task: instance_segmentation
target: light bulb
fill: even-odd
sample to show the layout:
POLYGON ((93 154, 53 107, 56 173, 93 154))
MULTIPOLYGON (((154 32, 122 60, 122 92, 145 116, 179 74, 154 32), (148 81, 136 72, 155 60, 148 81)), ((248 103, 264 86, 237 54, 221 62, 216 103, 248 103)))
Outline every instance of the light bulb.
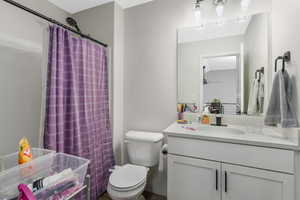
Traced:
POLYGON ((251 0, 241 0, 241 8, 243 11, 247 11, 249 7, 251 0))
POLYGON ((219 3, 216 7, 216 12, 218 17, 222 17, 224 13, 224 5, 221 3, 219 3))

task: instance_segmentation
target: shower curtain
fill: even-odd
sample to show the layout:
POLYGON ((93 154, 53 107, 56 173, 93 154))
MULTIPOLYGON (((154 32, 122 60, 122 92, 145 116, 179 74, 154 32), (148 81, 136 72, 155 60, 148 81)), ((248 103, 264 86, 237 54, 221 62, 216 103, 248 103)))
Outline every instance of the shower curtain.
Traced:
POLYGON ((50 26, 47 88, 44 141, 45 148, 79 156, 89 159, 90 163, 88 172, 91 176, 91 199, 96 200, 106 189, 109 176, 109 170, 114 164, 114 160, 112 146, 112 134, 109 117, 109 103, 107 53, 106 48, 88 40, 73 36, 69 31, 57 26, 50 26))

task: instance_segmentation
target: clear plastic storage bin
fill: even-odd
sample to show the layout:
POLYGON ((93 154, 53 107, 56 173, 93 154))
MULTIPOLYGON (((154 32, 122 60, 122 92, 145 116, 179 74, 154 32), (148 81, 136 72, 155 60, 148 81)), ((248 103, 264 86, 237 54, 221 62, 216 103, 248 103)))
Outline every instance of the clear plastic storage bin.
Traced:
MULTIPOLYGON (((10 154, 0 157, 0 172, 11 169, 14 167, 18 167, 19 166, 18 162, 18 158, 19 152, 15 152, 15 153, 10 154)), ((32 148, 31 151, 34 159, 38 159, 43 156, 52 156, 50 155, 51 153, 54 154, 55 152, 55 151, 44 149, 36 148, 32 148)))
MULTIPOLYGON (((75 174, 77 180, 76 183, 77 183, 76 187, 80 187, 83 186, 89 162, 89 160, 82 158, 62 153, 50 153, 43 156, 37 158, 32 161, 4 171, 0 172, 0 200, 8 200, 16 198, 18 195, 18 191, 17 186, 22 183, 28 185, 41 178, 47 177, 61 172, 67 169, 71 169, 75 174)), ((34 195, 40 194, 38 199, 44 199, 42 195, 43 189, 34 195)))

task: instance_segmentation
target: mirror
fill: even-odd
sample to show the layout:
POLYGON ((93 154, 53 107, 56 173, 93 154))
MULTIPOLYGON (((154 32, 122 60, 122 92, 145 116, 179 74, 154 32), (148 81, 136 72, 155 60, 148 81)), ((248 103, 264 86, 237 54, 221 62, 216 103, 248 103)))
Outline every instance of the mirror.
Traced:
POLYGON ((195 112, 205 112, 213 114, 241 114, 260 115, 264 113, 265 97, 265 84, 266 74, 264 69, 268 67, 269 63, 269 41, 268 32, 269 14, 262 13, 238 19, 227 20, 222 23, 218 22, 207 23, 205 26, 184 28, 178 30, 178 104, 193 105, 189 107, 198 108, 191 111, 195 112))

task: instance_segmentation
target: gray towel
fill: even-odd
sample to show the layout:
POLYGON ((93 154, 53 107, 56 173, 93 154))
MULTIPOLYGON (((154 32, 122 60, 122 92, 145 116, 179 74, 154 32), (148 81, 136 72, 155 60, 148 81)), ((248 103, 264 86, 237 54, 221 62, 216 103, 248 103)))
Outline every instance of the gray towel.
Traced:
POLYGON ((264 86, 265 88, 264 81, 264 75, 260 75, 262 76, 259 84, 259 88, 258 103, 258 110, 261 115, 264 111, 264 104, 265 90, 264 86))
POLYGON ((279 123, 283 128, 287 128, 298 127, 298 122, 295 111, 295 107, 292 104, 292 100, 291 102, 292 96, 292 81, 286 71, 282 72, 283 71, 279 71, 275 76, 273 83, 273 86, 269 104, 265 118, 265 125, 271 126, 275 126, 279 123))
POLYGON ((252 83, 252 84, 249 97, 248 109, 247 114, 250 115, 254 115, 258 114, 259 108, 259 83, 258 79, 255 78, 252 83))
POLYGON ((261 80, 259 80, 256 78, 253 80, 250 92, 248 105, 248 109, 247 114, 250 115, 257 115, 263 113, 264 109, 264 78, 262 75, 261 80))

